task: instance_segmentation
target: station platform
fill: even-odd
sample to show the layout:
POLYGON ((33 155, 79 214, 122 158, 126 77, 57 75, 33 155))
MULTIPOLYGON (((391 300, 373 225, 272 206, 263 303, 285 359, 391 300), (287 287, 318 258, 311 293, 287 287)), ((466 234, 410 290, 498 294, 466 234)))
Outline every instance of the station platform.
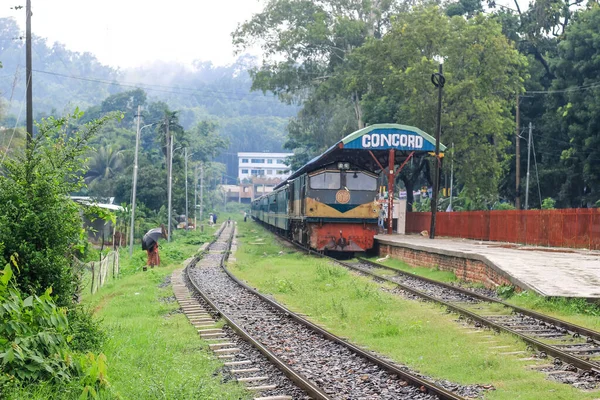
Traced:
POLYGON ((418 235, 395 235, 375 235, 381 256, 389 255, 401 259, 410 265, 426 267, 437 267, 442 270, 452 271, 461 279, 473 282, 480 282, 491 288, 504 284, 511 284, 523 290, 532 290, 544 296, 576 297, 587 298, 600 298, 600 251, 592 251, 580 249, 535 247, 511 243, 489 242, 455 238, 441 238, 431 239, 418 235))

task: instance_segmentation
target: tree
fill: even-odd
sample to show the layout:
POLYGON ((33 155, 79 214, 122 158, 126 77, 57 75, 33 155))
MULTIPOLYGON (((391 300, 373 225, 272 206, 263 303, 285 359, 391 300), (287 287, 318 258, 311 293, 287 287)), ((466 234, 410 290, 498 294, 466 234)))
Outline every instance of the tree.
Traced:
POLYGON ((113 196, 112 192, 114 185, 114 179, 123 167, 123 154, 121 150, 109 145, 110 146, 103 146, 94 151, 88 165, 88 170, 85 176, 85 182, 89 185, 91 194, 107 197, 113 196))
MULTIPOLYGON (((443 57, 446 82, 444 90, 441 141, 446 144, 455 143, 455 176, 467 194, 496 198, 498 185, 505 169, 506 151, 514 126, 511 110, 514 93, 521 90, 526 61, 501 33, 501 25, 491 18, 479 14, 467 20, 461 17, 447 17, 438 7, 420 7, 398 16, 395 23, 382 40, 369 42, 351 55, 358 67, 354 73, 357 80, 362 80, 372 89, 363 99, 366 122, 370 124, 393 121, 418 127, 426 131, 435 132, 436 89, 429 80, 431 73, 437 70, 438 57, 443 57)), ((419 176, 419 169, 402 176, 408 189, 419 176)), ((424 168, 420 163, 414 163, 415 167, 424 168)))
MULTIPOLYGON (((345 64, 347 54, 364 43, 365 39, 369 37, 380 38, 388 28, 392 13, 402 7, 403 3, 393 0, 354 1, 349 0, 270 0, 262 12, 255 15, 249 20, 239 26, 233 34, 233 43, 241 51, 259 42, 263 50, 263 65, 250 71, 253 81, 252 90, 272 91, 283 100, 291 102, 310 93, 313 89, 329 79, 334 72, 345 64)), ((347 91, 338 94, 353 103, 357 125, 363 127, 362 111, 360 105, 360 100, 363 93, 358 88, 346 87, 347 91)))
MULTIPOLYGON (((78 206, 67 196, 82 187, 85 168, 84 156, 89 149, 87 144, 109 116, 82 126, 74 132, 65 132, 64 128, 70 121, 66 118, 43 120, 38 126, 39 133, 25 152, 8 157, 2 164, 2 174, 0 178, 0 238, 2 258, 7 262, 16 255, 20 271, 17 278, 18 287, 25 292, 39 293, 51 287, 59 305, 68 305, 72 303, 75 292, 76 277, 74 272, 72 255, 76 252, 83 233, 78 206)), ((72 118, 81 118, 82 113, 77 112, 72 118)))
POLYGON ((590 206, 600 199, 600 137, 600 86, 597 79, 600 74, 600 34, 597 29, 600 24, 600 7, 596 6, 578 14, 567 28, 564 39, 559 45, 559 58, 554 63, 554 71, 557 78, 553 86, 552 109, 556 110, 560 129, 567 134, 569 140, 565 140, 566 148, 561 155, 561 161, 568 169, 568 178, 561 189, 560 197, 573 197, 578 200, 570 203, 576 206, 590 206))

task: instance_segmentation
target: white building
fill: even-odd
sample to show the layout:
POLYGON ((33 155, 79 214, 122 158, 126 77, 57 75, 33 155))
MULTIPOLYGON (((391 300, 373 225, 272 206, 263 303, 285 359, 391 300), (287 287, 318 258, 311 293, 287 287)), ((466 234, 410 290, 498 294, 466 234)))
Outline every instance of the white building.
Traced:
POLYGON ((257 177, 286 179, 292 172, 285 163, 286 157, 292 156, 294 153, 275 153, 253 152, 238 152, 238 177, 240 181, 246 178, 257 177))

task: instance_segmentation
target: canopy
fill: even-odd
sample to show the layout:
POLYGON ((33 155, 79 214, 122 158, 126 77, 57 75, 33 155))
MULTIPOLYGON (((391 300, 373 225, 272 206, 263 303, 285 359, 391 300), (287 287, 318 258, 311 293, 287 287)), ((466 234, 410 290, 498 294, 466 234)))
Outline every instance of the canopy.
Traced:
MULTIPOLYGON (((435 151, 435 138, 415 127, 398 124, 375 124, 353 132, 310 161, 291 175, 287 180, 292 180, 304 173, 313 171, 336 162, 348 162, 352 165, 373 172, 380 171, 382 166, 389 166, 390 154, 393 154, 395 165, 399 165, 408 158, 411 153, 417 156, 435 151)), ((446 146, 440 143, 440 153, 445 152, 446 146)), ((283 186, 287 182, 281 182, 276 188, 283 186)))

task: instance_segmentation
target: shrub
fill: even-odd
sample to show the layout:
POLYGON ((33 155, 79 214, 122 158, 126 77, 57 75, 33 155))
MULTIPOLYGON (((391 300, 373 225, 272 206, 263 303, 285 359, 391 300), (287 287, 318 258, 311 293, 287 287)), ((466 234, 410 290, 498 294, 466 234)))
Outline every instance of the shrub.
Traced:
MULTIPOLYGON (((7 263, 13 254, 18 253, 21 272, 17 279, 17 285, 23 291, 29 293, 40 293, 51 286, 57 302, 61 306, 72 304, 76 288, 76 278, 73 272, 71 256, 78 250, 85 236, 83 232, 79 206, 69 199, 69 193, 77 191, 83 186, 82 176, 85 169, 85 155, 89 149, 87 142, 106 120, 94 121, 82 126, 76 131, 66 128, 69 123, 67 118, 58 119, 48 118, 38 125, 39 133, 25 151, 9 157, 2 163, 0 177, 0 241, 3 245, 1 257, 7 263)), ((72 118, 80 118, 83 113, 76 112, 72 118)))
POLYGON ((549 197, 542 201, 541 208, 544 209, 555 209, 555 207, 556 201, 553 199, 549 197))
MULTIPOLYGON (((12 267, 8 263, 0 274, 0 390, 16 389, 20 386, 41 382, 50 382, 56 384, 69 384, 74 381, 78 381, 83 392, 83 398, 87 398, 88 393, 92 395, 107 384, 105 358, 102 354, 96 358, 93 354, 82 355, 73 351, 69 344, 71 338, 66 309, 57 307, 50 295, 53 290, 47 289, 42 296, 32 295, 24 299, 20 291, 15 287, 12 267)), ((13 256, 12 261, 16 267, 16 260, 13 256)))

